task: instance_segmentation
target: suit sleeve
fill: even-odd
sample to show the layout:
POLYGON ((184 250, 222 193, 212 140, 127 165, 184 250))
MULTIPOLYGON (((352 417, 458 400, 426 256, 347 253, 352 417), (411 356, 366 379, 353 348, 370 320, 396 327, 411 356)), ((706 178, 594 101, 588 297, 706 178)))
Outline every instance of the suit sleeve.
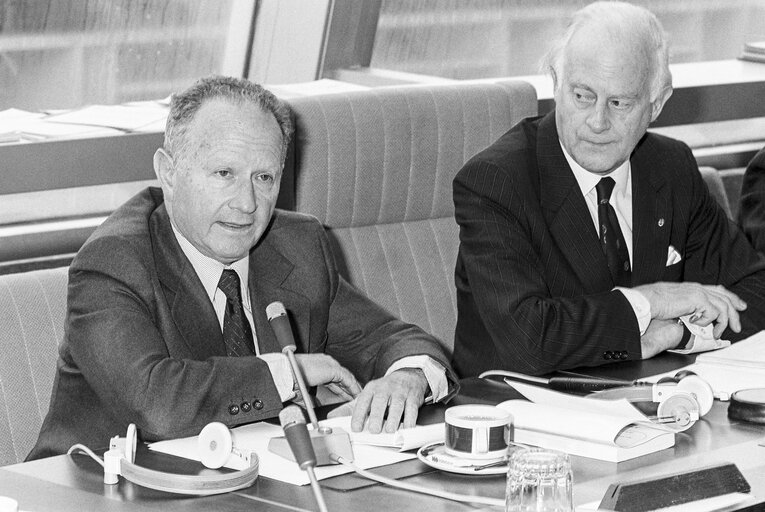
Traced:
MULTIPOLYGON (((722 338, 737 341, 753 334, 765 328, 765 257, 757 253, 739 227, 731 221, 708 190, 699 173, 693 172, 689 187, 686 179, 684 190, 690 191, 692 199, 685 253, 686 259, 683 280, 687 282, 697 282, 705 284, 720 284, 735 293, 747 303, 747 309, 740 314, 742 325, 742 333, 736 333, 727 328, 722 338)), ((695 161, 688 149, 688 156, 695 167, 695 161)))
POLYGON ((533 374, 541 374, 560 369, 603 364, 605 352, 624 353, 628 359, 639 359, 641 353, 637 321, 630 305, 621 292, 609 290, 586 295, 558 252, 546 226, 535 193, 528 184, 515 182, 507 171, 490 162, 473 159, 462 169, 454 181, 455 216, 460 228, 460 253, 457 272, 457 288, 461 336, 480 338, 482 333, 475 325, 484 326, 489 339, 471 339, 467 350, 485 353, 483 367, 466 369, 472 374, 490 364, 494 367, 533 374))
POLYGON ((95 393, 105 412, 120 424, 135 423, 144 440, 152 440, 196 435, 208 422, 219 421, 231 426, 275 416, 281 408, 281 402, 266 363, 257 357, 210 357, 200 360, 194 358, 170 320, 157 313, 158 303, 165 300, 158 283, 149 266, 132 256, 129 245, 114 239, 99 239, 79 255, 70 272, 67 336, 68 350, 64 362, 81 373, 95 393), (249 411, 241 410, 232 416, 228 408, 245 402, 253 405, 249 411))
POLYGON ((741 188, 741 194, 738 213, 738 221, 745 234, 758 252, 765 253, 765 148, 762 148, 750 162, 745 172, 741 188))
POLYGON ((328 320, 326 352, 351 371, 363 385, 373 379, 383 377, 390 366, 397 360, 414 355, 427 355, 442 365, 445 369, 450 391, 447 400, 458 391, 457 379, 438 340, 417 326, 399 320, 369 298, 339 275, 325 232, 320 226, 317 235, 326 263, 326 269, 330 285, 330 304, 328 320))

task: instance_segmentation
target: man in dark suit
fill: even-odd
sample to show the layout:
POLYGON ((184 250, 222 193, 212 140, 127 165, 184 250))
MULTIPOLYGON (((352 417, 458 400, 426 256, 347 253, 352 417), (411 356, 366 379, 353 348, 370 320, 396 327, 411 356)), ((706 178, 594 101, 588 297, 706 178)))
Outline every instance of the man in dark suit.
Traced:
POLYGON ((355 399, 351 427, 376 432, 414 425, 419 407, 427 397, 441 401, 449 396, 453 374, 437 341, 416 327, 399 321, 356 290, 338 274, 324 229, 314 217, 274 209, 291 129, 288 110, 269 92, 245 80, 213 76, 202 80, 172 100, 164 144, 154 155, 154 168, 162 189, 148 188, 114 212, 80 249, 70 268, 67 322, 49 411, 30 459, 61 453, 77 442, 93 448, 104 447, 112 436, 124 433, 129 423, 135 423, 142 440, 153 440, 195 435, 209 422, 217 421, 232 426, 276 416, 285 402, 300 398, 291 370, 266 316, 266 305, 280 300, 289 312, 298 348, 297 359, 309 386, 325 385, 342 399, 355 399))
POLYGON ((620 2, 597 2, 577 11, 563 39, 551 50, 548 62, 554 85, 556 110, 543 117, 524 120, 463 166, 453 183, 456 220, 460 227, 460 245, 456 267, 458 313, 453 364, 459 376, 470 376, 496 367, 535 375, 575 367, 646 358, 688 342, 687 328, 677 320, 682 316, 694 326, 713 326, 713 336, 736 340, 765 327, 765 273, 762 262, 708 192, 689 148, 681 142, 645 132, 672 93, 666 44, 658 20, 644 8, 620 2))
POLYGON ((762 148, 749 163, 746 169, 742 183, 738 214, 739 224, 750 241, 759 252, 765 254, 765 148, 762 148))

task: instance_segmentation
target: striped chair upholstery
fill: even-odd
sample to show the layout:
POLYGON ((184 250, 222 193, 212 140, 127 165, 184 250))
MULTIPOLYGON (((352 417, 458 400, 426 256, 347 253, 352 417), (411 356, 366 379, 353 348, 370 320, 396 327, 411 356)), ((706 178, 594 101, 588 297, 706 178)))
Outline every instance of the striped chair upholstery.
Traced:
POLYGON ((456 303, 453 275, 458 245, 458 228, 453 218, 452 179, 467 159, 486 147, 521 119, 537 113, 536 93, 528 83, 511 81, 492 84, 465 84, 387 88, 301 98, 290 101, 296 121, 294 167, 284 172, 292 172, 295 189, 295 210, 315 215, 328 229, 340 271, 350 281, 388 310, 406 321, 416 324, 438 337, 451 354, 456 319, 456 303))
POLYGON ((67 267, 0 275, 0 371, 0 466, 20 462, 24 459, 35 443, 43 420, 48 410, 58 354, 58 344, 63 336, 66 308, 67 267))

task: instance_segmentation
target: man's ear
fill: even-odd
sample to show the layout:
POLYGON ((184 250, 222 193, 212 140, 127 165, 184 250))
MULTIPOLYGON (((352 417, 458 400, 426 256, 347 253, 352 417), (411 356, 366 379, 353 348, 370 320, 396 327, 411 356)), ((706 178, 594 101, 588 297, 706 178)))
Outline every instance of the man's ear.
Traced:
POLYGON ((177 174, 174 162, 172 158, 162 147, 156 150, 153 159, 153 165, 156 176, 165 194, 172 193, 175 179, 177 174))
POLYGON ((671 86, 669 86, 662 89, 657 98, 651 103, 652 111, 650 123, 656 120, 660 114, 667 100, 672 96, 673 90, 671 86))

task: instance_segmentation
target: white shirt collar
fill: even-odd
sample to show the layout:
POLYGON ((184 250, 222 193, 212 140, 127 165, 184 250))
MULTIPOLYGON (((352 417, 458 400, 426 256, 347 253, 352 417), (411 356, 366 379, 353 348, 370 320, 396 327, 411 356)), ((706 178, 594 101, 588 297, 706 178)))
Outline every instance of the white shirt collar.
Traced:
POLYGON ((631 166, 629 159, 613 171, 604 175, 596 174, 588 171, 578 164, 569 154, 559 139, 560 146, 563 151, 565 157, 571 168, 579 186, 583 196, 585 196, 593 190, 602 177, 611 176, 615 182, 614 190, 623 194, 626 193, 631 196, 630 183, 631 166))
POLYGON ((183 252, 190 262, 201 282, 211 302, 213 302, 217 287, 222 273, 225 268, 229 268, 236 271, 240 279, 244 300, 247 301, 249 290, 248 283, 249 261, 249 255, 236 261, 230 265, 226 266, 216 260, 208 257, 203 254, 176 229, 173 224, 172 228, 178 242, 183 252))

